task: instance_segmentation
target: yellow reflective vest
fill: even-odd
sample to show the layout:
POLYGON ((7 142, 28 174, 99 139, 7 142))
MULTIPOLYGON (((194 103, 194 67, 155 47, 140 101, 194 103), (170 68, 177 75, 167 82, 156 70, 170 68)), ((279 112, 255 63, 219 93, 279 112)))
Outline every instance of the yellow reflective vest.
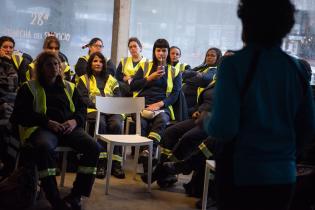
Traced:
POLYGON ((14 64, 17 70, 18 69, 19 69, 20 66, 23 60, 23 56, 21 55, 24 55, 20 52, 16 51, 14 51, 12 55, 12 59, 14 64))
MULTIPOLYGON (((180 73, 179 69, 177 69, 168 64, 167 68, 167 72, 168 76, 167 77, 167 82, 166 97, 168 97, 171 93, 173 89, 173 81, 176 76, 180 73)), ((148 61, 150 62, 145 62, 141 64, 143 71, 144 78, 147 78, 150 74, 151 69, 152 71, 153 61, 148 61)), ((174 110, 173 109, 172 105, 168 106, 170 113, 171 120, 175 120, 174 110)), ((136 97, 138 96, 141 91, 142 90, 135 92, 134 92, 133 96, 136 97)))
MULTIPOLYGON (((33 110, 38 113, 41 113, 46 114, 47 109, 46 102, 46 95, 44 90, 37 80, 31 80, 26 82, 34 98, 33 101, 33 110)), ((74 84, 67 81, 64 81, 65 86, 64 90, 66 94, 70 104, 70 110, 71 112, 75 112, 75 107, 72 98, 75 86, 74 84)), ((38 129, 38 126, 28 127, 24 127, 20 125, 19 126, 19 133, 21 141, 24 141, 30 137, 32 133, 38 129)))
POLYGON ((183 72, 185 71, 185 67, 189 64, 183 63, 179 63, 179 62, 174 66, 178 71, 183 72))
MULTIPOLYGON (((95 103, 95 96, 99 96, 102 95, 98 87, 97 88, 97 83, 96 79, 93 74, 89 79, 87 74, 83 75, 80 78, 84 84, 88 91, 90 99, 95 103)), ((116 88, 119 88, 119 85, 117 80, 111 75, 109 75, 104 88, 103 92, 106 97, 110 97, 114 96, 114 92, 116 88)), ((88 108, 87 111, 89 113, 97 110, 93 108, 88 108)))
POLYGON ((122 73, 127 76, 132 76, 130 77, 134 76, 142 64, 143 63, 148 62, 149 60, 143 57, 136 66, 133 66, 133 64, 132 57, 124 57, 126 58, 122 58, 121 61, 122 69, 122 73))

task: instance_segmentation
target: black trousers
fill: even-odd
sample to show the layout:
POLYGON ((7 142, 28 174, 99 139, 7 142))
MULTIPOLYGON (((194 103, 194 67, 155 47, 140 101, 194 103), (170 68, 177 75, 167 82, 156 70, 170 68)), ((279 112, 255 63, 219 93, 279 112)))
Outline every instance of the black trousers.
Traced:
POLYGON ((154 145, 157 146, 160 142, 166 128, 167 124, 170 120, 170 115, 168 109, 165 109, 165 112, 162 112, 156 116, 152 119, 149 120, 142 117, 141 118, 141 134, 142 136, 146 136, 154 141, 154 145))
POLYGON ((285 210, 289 209, 289 205, 294 193, 295 184, 280 184, 268 185, 246 186, 235 186, 233 178, 233 166, 227 167, 230 161, 224 160, 216 160, 215 183, 215 191, 217 203, 218 210, 285 210))
POLYGON ((176 124, 171 126, 167 128, 161 141, 161 145, 162 147, 167 149, 172 150, 173 155, 179 160, 185 159, 186 157, 192 153, 203 140, 207 138, 207 134, 198 126, 195 125, 195 120, 191 119, 189 119, 184 121, 176 123, 176 124))
MULTIPOLYGON (((66 135, 58 135, 49 130, 42 128, 40 128, 33 133, 30 138, 29 141, 33 147, 34 151, 33 156, 35 162, 38 168, 38 171, 44 171, 48 169, 52 169, 56 168, 56 165, 54 157, 54 150, 58 145, 62 145, 70 147, 74 149, 82 155, 79 162, 79 167, 87 167, 96 168, 99 156, 100 151, 100 147, 97 142, 94 141, 92 137, 87 134, 82 128, 76 127, 70 134, 66 135)), ((89 196, 91 192, 95 177, 95 173, 77 173, 77 175, 73 185, 72 193, 75 195, 89 196)), ((41 179, 43 188, 47 199, 52 202, 59 198, 59 193, 57 187, 55 176, 50 175, 44 177, 41 179)))

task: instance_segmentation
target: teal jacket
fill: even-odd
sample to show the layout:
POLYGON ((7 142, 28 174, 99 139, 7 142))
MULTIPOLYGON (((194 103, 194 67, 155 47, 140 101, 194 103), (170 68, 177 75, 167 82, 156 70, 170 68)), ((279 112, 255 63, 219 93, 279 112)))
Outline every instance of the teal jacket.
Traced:
POLYGON ((262 52, 259 58, 257 69, 250 86, 245 95, 242 103, 240 99, 240 92, 246 76, 253 51, 253 44, 249 44, 234 55, 225 59, 218 70, 218 78, 215 92, 216 98, 212 112, 212 116, 204 121, 204 128, 210 136, 217 138, 219 143, 224 143, 235 140, 234 165, 234 180, 237 185, 250 185, 287 184, 294 183, 296 179, 295 159, 297 146, 302 145, 313 138, 315 129, 315 116, 311 88, 306 81, 303 85, 302 80, 307 78, 307 74, 302 67, 298 69, 298 61, 285 54, 279 46, 268 48, 261 48, 262 52))

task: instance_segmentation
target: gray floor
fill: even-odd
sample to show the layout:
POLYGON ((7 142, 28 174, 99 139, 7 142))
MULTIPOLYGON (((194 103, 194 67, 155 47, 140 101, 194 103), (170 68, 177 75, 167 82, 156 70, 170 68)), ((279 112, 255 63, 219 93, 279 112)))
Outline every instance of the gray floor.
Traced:
MULTIPOLYGON (((160 189, 155 182, 153 185, 151 193, 146 192, 146 185, 141 181, 139 176, 137 176, 137 180, 132 180, 132 173, 130 167, 130 161, 127 161, 126 172, 126 179, 121 180, 111 177, 109 195, 105 195, 104 185, 105 187, 105 180, 96 179, 91 196, 83 199, 83 209, 86 210, 146 210, 190 210, 195 209, 196 198, 188 197, 184 194, 184 190, 182 184, 189 181, 190 177, 180 175, 179 180, 173 188, 169 189, 160 189)), ((65 187, 60 190, 62 195, 69 193, 75 174, 71 173, 67 173, 66 176, 65 187)), ((46 210, 50 209, 48 202, 43 198, 38 201, 34 207, 28 210, 36 210, 34 209, 46 210)))

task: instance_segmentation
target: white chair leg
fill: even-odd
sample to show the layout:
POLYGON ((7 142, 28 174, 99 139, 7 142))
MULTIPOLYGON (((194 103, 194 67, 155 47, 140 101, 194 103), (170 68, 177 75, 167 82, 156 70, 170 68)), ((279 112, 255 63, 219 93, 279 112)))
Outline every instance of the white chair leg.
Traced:
POLYGON ((153 143, 152 141, 149 145, 149 156, 148 160, 149 158, 148 163, 148 192, 151 192, 151 186, 152 170, 152 161, 153 147, 153 143))
POLYGON ((127 158, 127 146, 122 146, 122 168, 125 169, 125 162, 127 158))
POLYGON ((205 171, 204 186, 203 192, 202 205, 202 210, 206 210, 207 203, 208 191, 209 180, 210 168, 207 163, 206 166, 205 171))
POLYGON ((107 166, 106 179, 105 190, 105 194, 108 195, 109 189, 109 181, 111 176, 112 160, 113 150, 114 148, 114 144, 110 143, 107 142, 107 166))
POLYGON ((134 170, 133 174, 134 172, 133 177, 133 179, 136 180, 137 169, 139 156, 139 152, 140 148, 139 146, 135 146, 135 150, 134 163, 134 170))
POLYGON ((60 185, 58 186, 63 187, 64 187, 64 183, 66 171, 67 165, 67 158, 68 152, 66 151, 64 152, 63 153, 62 163, 61 174, 60 185))

